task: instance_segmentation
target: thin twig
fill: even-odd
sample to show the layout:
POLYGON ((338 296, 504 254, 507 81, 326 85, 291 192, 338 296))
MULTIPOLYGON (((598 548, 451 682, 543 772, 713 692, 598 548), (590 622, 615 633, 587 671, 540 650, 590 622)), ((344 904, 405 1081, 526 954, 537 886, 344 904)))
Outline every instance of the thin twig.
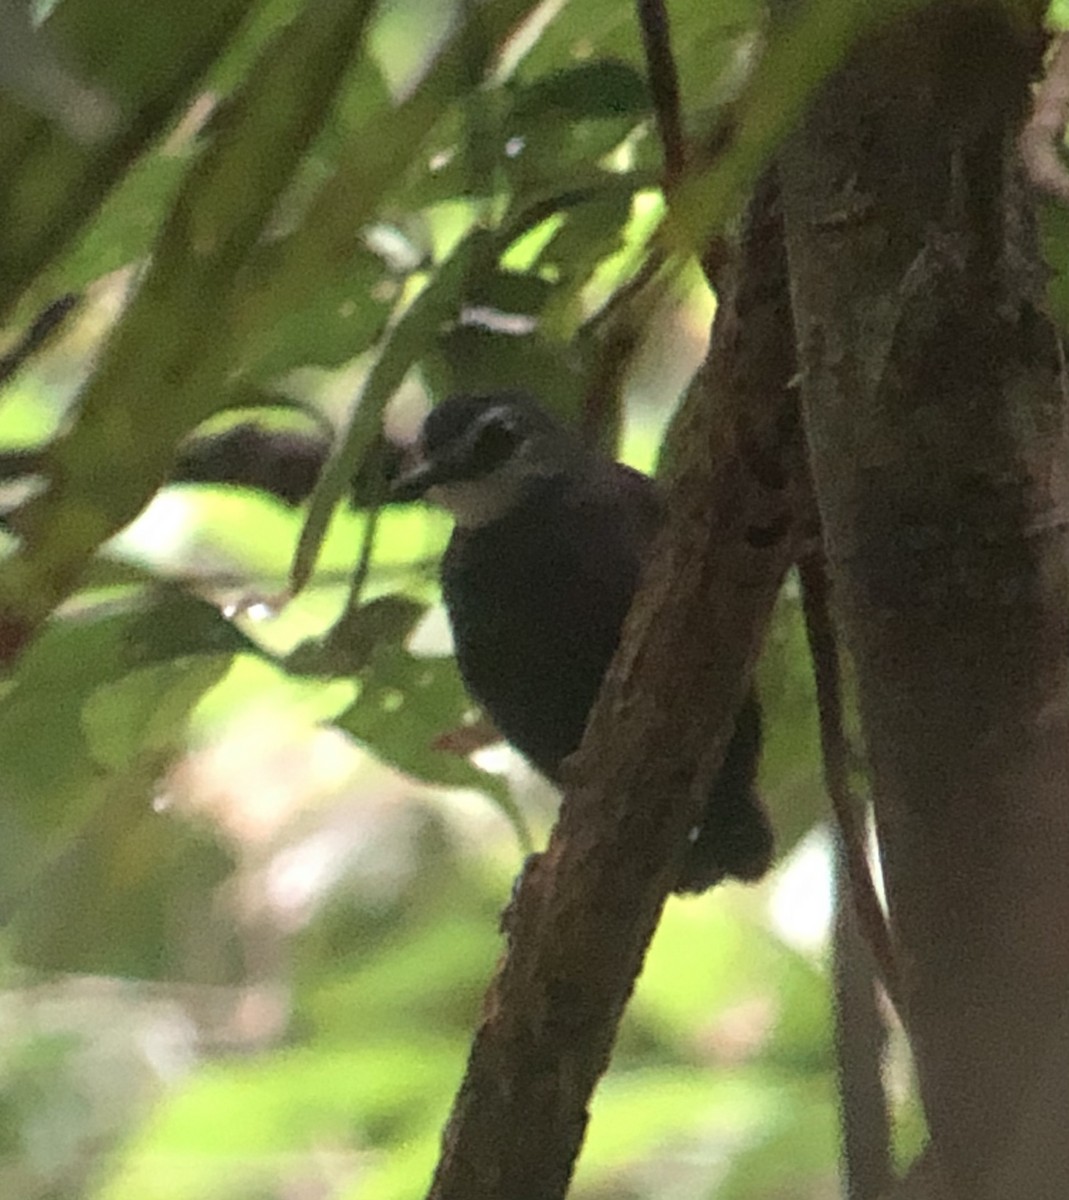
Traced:
POLYGON ((353 574, 344 620, 356 614, 360 606, 360 601, 372 564, 380 516, 388 497, 393 455, 397 448, 382 440, 368 456, 362 466, 362 471, 367 472, 364 481, 366 520, 358 561, 353 574))
POLYGON ((591 364, 581 408, 581 431, 588 444, 600 446, 611 453, 615 452, 622 409, 623 385, 652 314, 671 278, 664 270, 667 258, 659 248, 651 248, 641 267, 606 303, 581 326, 576 342, 591 349, 591 364))
POLYGON ((860 929, 871 950, 879 977, 900 1018, 904 1018, 897 967, 889 929, 873 880, 866 850, 866 832, 849 779, 849 751, 844 732, 842 694, 838 644, 830 615, 829 590, 823 555, 819 550, 803 557, 797 565, 802 586, 803 609, 816 683, 821 744, 826 784, 843 841, 843 861, 860 929))
POLYGON ((360 605, 360 599, 370 571, 380 515, 382 511, 382 502, 377 502, 368 509, 359 558, 353 575, 346 607, 346 616, 356 612, 360 605))
POLYGON ((637 0, 637 14, 642 34, 647 66, 648 81, 664 155, 664 185, 666 193, 672 190, 683 174, 686 163, 686 145, 682 123, 678 74, 671 48, 669 22, 664 0, 637 0))
POLYGON ((842 1164, 846 1200, 879 1200, 893 1182, 890 1118, 882 1068, 887 1039, 885 1016, 877 996, 873 956, 860 927, 851 883, 844 870, 842 837, 836 839, 836 894, 832 969, 835 1000, 835 1049, 839 1088, 842 1164))
MULTIPOLYGON (((636 0, 636 8, 643 39, 650 92, 664 155, 663 193, 670 207, 672 196, 685 175, 688 156, 682 116, 679 80, 675 60, 671 49, 669 21, 664 0, 636 0)), ((718 293, 725 285, 725 271, 731 256, 725 239, 718 235, 710 238, 698 256, 703 273, 710 288, 718 293)))
POLYGON ((1062 156, 1062 145, 1069 120, 1069 35, 1063 33, 1058 37, 1043 80, 1036 89, 1032 114, 1019 136, 1019 152, 1029 180, 1042 193, 1069 204, 1069 170, 1062 156))

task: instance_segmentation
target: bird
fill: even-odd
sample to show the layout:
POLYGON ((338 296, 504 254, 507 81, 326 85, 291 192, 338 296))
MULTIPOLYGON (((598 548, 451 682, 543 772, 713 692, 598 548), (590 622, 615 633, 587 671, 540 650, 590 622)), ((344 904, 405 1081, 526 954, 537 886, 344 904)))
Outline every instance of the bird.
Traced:
MULTIPOLYGON (((595 450, 528 393, 453 393, 425 416, 410 463, 393 479, 392 496, 397 501, 426 500, 447 510, 455 523, 439 571, 460 674, 468 691, 506 740, 551 782, 560 785, 563 762, 577 750, 603 678, 619 642, 622 627, 665 510, 653 479, 595 450)), ((755 783, 761 747, 761 709, 751 690, 736 713, 734 731, 704 811, 692 834, 674 891, 701 892, 727 877, 757 880, 770 865, 774 840, 755 783)))

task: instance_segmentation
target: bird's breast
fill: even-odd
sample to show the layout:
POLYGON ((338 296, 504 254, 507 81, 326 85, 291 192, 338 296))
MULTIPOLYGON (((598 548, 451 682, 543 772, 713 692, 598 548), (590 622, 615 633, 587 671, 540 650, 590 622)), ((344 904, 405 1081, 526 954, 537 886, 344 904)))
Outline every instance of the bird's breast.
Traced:
POLYGON ((507 528, 455 534, 443 565, 443 593, 453 630, 459 667, 472 696, 484 707, 504 735, 549 777, 556 777, 561 760, 578 747, 588 714, 619 639, 621 627, 637 582, 637 557, 627 552, 591 554, 582 537, 568 537, 568 528, 540 528, 521 538, 507 528), (605 561, 613 567, 606 576, 605 561))

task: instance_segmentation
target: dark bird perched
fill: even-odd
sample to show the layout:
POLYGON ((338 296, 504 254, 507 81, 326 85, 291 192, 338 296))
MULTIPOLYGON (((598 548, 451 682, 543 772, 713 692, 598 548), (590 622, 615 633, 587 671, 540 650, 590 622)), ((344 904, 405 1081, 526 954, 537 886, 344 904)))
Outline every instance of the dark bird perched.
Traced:
MULTIPOLYGON (((639 581, 641 568, 663 514, 654 481, 593 451, 529 397, 513 393, 500 395, 455 395, 427 416, 418 443, 418 461, 394 482, 394 496, 400 499, 426 498, 450 511, 456 524, 440 569, 444 598, 453 631, 459 670, 473 698, 485 709, 504 737, 550 779, 559 782, 562 761, 577 749, 639 581)), ((769 866, 773 839, 753 786, 761 740, 759 703, 750 694, 737 714, 735 730, 700 824, 695 830, 676 891, 701 891, 726 876, 757 879, 769 866)))

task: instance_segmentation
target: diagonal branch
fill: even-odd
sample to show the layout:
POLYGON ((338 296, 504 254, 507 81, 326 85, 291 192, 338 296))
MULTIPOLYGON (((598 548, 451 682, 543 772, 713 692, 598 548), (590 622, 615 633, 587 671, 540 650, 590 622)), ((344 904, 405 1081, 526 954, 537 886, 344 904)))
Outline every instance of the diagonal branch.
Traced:
POLYGON ((666 526, 572 769, 559 819, 545 853, 530 860, 505 920, 508 948, 489 990, 430 1193, 431 1200, 557 1200, 564 1195, 584 1135, 591 1093, 608 1063, 619 1023, 709 780, 718 766, 783 578, 796 552, 792 518, 800 472, 799 430, 789 385, 794 365, 783 243, 773 186, 765 186, 751 211, 737 286, 726 290, 717 315, 709 360, 681 413, 675 434, 666 526))

